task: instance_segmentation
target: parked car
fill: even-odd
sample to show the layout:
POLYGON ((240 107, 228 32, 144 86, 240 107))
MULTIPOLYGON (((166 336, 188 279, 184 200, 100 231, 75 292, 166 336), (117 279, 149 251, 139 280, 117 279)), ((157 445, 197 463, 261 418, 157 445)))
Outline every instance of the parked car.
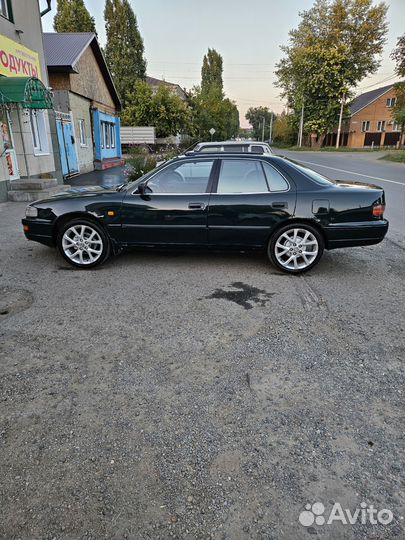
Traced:
POLYGON ((295 274, 310 270, 318 263, 325 249, 376 244, 382 241, 388 229, 388 222, 384 219, 385 197, 383 189, 378 186, 354 182, 335 182, 295 162, 276 156, 245 154, 207 154, 202 155, 182 156, 165 163, 134 182, 121 186, 117 190, 97 188, 80 188, 29 205, 22 223, 27 238, 57 248, 68 263, 79 268, 92 268, 104 262, 111 254, 132 246, 163 247, 198 247, 228 250, 265 249, 271 262, 282 271, 295 274))
POLYGON ((211 153, 218 152, 239 153, 270 154, 274 154, 268 144, 264 142, 246 141, 224 141, 220 142, 200 142, 189 152, 202 152, 211 153))

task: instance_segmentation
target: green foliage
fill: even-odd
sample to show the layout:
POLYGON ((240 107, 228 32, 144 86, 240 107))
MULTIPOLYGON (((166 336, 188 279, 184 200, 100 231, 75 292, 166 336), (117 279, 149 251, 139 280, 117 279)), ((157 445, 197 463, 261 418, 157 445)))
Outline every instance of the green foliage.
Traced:
POLYGON ((287 113, 283 111, 279 116, 278 114, 273 123, 273 134, 272 138, 275 145, 281 145, 290 146, 296 142, 296 131, 294 123, 294 116, 287 113))
POLYGON ((397 39, 397 43, 396 47, 392 53, 391 58, 395 61, 396 65, 395 71, 397 75, 401 77, 405 77, 405 33, 397 39))
POLYGON ((144 55, 144 47, 143 40, 139 31, 136 17, 128 0, 106 0, 104 13, 106 32, 106 43, 105 52, 106 60, 124 107, 126 107, 128 95, 132 92, 137 81, 145 79, 146 73, 146 61, 144 55))
POLYGON ((372 0, 316 0, 314 6, 309 10, 301 13, 301 21, 297 29, 290 31, 290 45, 282 47, 284 56, 277 66, 276 74, 278 79, 277 85, 282 89, 282 96, 287 99, 288 107, 294 111, 297 123, 303 101, 305 106, 305 129, 310 132, 322 135, 335 126, 339 118, 340 100, 350 98, 350 91, 361 79, 377 70, 379 65, 378 55, 382 51, 387 30, 386 15, 387 8, 383 2, 374 6, 372 0))
POLYGON ((208 49, 208 53, 204 55, 202 68, 201 71, 201 93, 209 95, 212 91, 216 91, 223 96, 223 80, 222 76, 223 68, 223 60, 221 55, 214 49, 208 49))
POLYGON ((212 127, 216 130, 212 140, 225 140, 237 136, 239 129, 239 113, 235 103, 228 99, 222 97, 222 93, 219 89, 214 87, 208 92, 202 92, 199 87, 195 87, 191 93, 190 100, 193 116, 193 134, 200 140, 210 140, 211 138, 209 131, 212 127))
POLYGON ((261 107, 250 107, 247 112, 245 116, 251 125, 253 129, 253 137, 257 140, 262 140, 263 132, 263 120, 265 125, 264 128, 264 140, 268 140, 270 137, 270 123, 273 114, 273 120, 274 122, 275 115, 266 107, 259 106, 261 107))
POLYGON ((57 10, 54 19, 54 30, 57 32, 92 32, 96 33, 95 21, 86 8, 83 0, 57 0, 57 10))
POLYGON ((156 136, 160 138, 187 132, 191 129, 191 112, 188 106, 171 89, 164 85, 160 85, 155 93, 149 85, 142 81, 138 81, 135 86, 135 90, 127 95, 127 105, 122 115, 122 124, 133 126, 154 126, 156 129, 156 136))
POLYGON ((141 147, 132 149, 129 156, 126 161, 126 172, 127 178, 129 182, 136 180, 142 176, 155 168, 157 163, 157 157, 152 155, 145 148, 141 147))
POLYGON ((398 83, 394 86, 395 90, 396 100, 394 107, 392 109, 392 114, 395 122, 397 122, 401 127, 401 137, 405 130, 405 82, 400 82, 402 83, 398 83))
POLYGON ((194 87, 189 96, 189 102, 192 109, 192 135, 196 136, 199 140, 210 140, 211 138, 209 131, 213 127, 216 131, 212 140, 220 140, 229 139, 236 136, 239 131, 239 113, 235 103, 224 96, 223 88, 223 80, 222 76, 223 66, 222 56, 214 49, 208 49, 208 53, 203 57, 203 64, 201 72, 202 76, 201 86, 194 87))
POLYGON ((405 151, 403 150, 392 150, 383 156, 379 158, 380 160, 393 161, 391 162, 405 163, 405 151))

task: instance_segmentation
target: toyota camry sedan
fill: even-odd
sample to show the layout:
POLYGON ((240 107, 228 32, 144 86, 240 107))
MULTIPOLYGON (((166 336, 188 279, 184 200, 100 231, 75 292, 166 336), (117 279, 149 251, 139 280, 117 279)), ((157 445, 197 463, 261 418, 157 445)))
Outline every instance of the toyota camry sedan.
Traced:
POLYGON ((89 269, 106 261, 109 256, 129 247, 170 248, 180 247, 231 250, 263 249, 277 268, 284 272, 297 274, 310 270, 319 262, 324 250, 376 244, 382 241, 388 230, 388 221, 384 219, 385 197, 383 189, 375 185, 346 181, 332 181, 308 168, 287 159, 271 155, 223 153, 180 156, 162 165, 136 181, 114 189, 92 188, 78 188, 29 205, 22 223, 26 238, 57 248, 64 259, 75 267, 89 269))

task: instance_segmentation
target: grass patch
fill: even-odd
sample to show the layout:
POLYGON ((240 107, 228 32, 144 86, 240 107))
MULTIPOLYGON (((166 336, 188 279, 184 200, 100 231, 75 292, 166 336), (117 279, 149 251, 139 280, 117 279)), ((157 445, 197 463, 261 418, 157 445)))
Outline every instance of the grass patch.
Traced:
POLYGON ((405 163, 405 150, 392 150, 380 158, 378 159, 389 161, 401 163, 405 163))

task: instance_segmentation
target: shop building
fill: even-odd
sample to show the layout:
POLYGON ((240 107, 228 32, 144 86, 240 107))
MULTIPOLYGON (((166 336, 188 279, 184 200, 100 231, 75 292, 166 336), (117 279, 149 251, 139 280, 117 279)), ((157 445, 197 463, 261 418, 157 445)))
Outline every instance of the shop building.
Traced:
POLYGON ((58 185, 61 181, 59 151, 54 152, 56 141, 56 129, 53 114, 53 103, 48 80, 43 48, 42 36, 41 15, 38 0, 0 0, 0 201, 13 200, 33 200, 61 190, 58 185))
POLYGON ((50 84, 53 94, 63 175, 66 179, 77 174, 98 169, 105 169, 122 164, 120 128, 120 120, 118 114, 121 109, 121 103, 111 77, 102 52, 94 33, 44 33, 45 56, 50 84))

